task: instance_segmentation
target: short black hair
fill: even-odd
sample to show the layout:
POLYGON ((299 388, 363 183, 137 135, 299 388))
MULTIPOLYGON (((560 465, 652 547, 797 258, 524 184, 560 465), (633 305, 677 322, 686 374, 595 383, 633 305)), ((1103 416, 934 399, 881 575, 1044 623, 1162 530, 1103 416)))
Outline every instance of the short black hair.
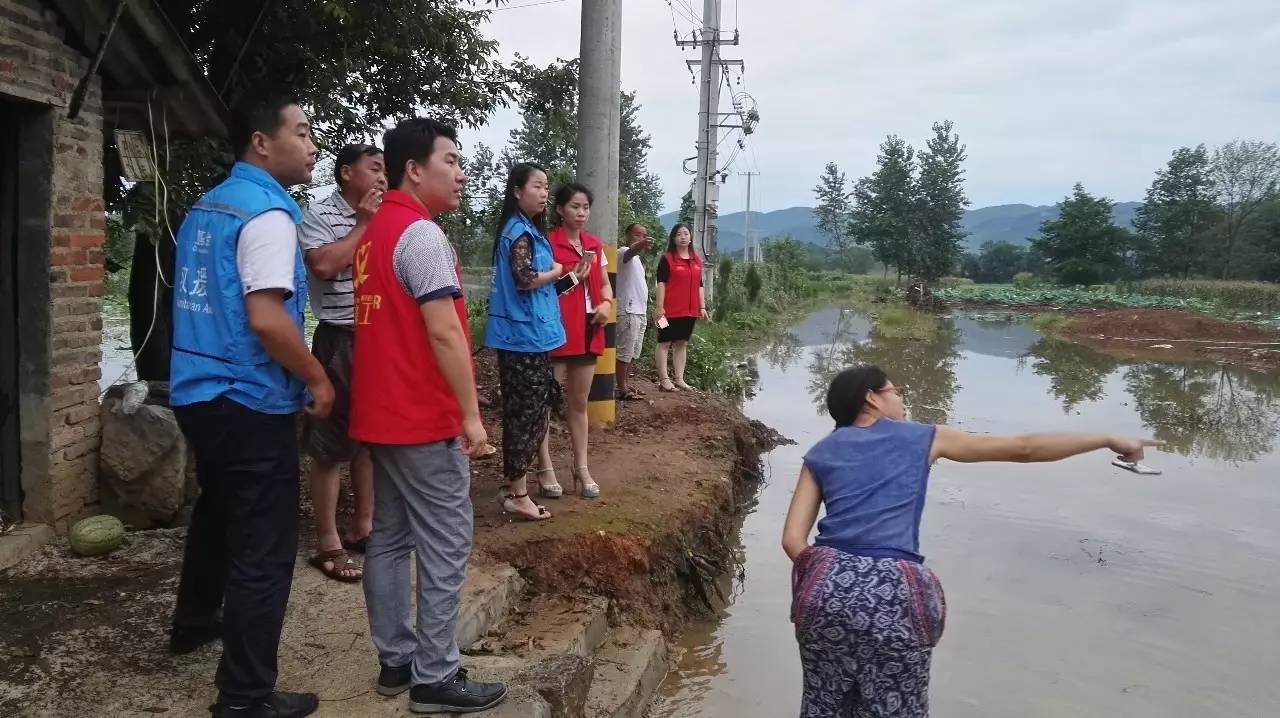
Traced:
POLYGON ((340 170, 344 167, 354 165, 364 157, 375 156, 383 154, 382 150, 375 145, 356 143, 346 145, 340 149, 336 156, 333 172, 334 178, 340 189, 344 185, 340 170))
POLYGON ((389 188, 398 188, 404 177, 406 163, 410 160, 425 164, 429 159, 437 137, 445 137, 457 144, 457 134, 456 129, 430 118, 416 117, 401 121, 396 126, 385 133, 383 139, 384 154, 389 188))
POLYGON ((835 376, 830 385, 826 399, 828 411, 835 422, 837 428, 851 426, 865 407, 868 393, 884 388, 888 383, 888 377, 882 369, 873 365, 865 365, 846 369, 835 376))
POLYGON ((229 129, 232 148, 237 158, 242 158, 248 151, 253 135, 258 132, 274 136, 282 127, 284 119, 281 111, 292 105, 300 105, 298 98, 294 94, 277 92, 249 92, 237 99, 231 109, 229 129))
POLYGON ((561 185, 555 192, 554 197, 554 206, 558 208, 567 205, 576 195, 580 193, 586 196, 589 206, 593 204, 594 200, 593 192, 583 184, 576 182, 570 182, 561 185))

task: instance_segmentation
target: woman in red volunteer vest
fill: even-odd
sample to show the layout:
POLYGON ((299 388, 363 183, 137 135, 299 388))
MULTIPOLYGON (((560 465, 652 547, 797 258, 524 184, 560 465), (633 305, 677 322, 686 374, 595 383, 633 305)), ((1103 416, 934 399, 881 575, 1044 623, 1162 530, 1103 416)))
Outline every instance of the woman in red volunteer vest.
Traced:
POLYGON ((666 251, 661 258, 657 269, 656 322, 659 331, 655 356, 662 391, 689 390, 693 388, 683 380, 687 359, 687 347, 697 318, 709 319, 706 307, 702 277, 702 262, 692 245, 692 235, 689 226, 678 222, 671 231, 666 251), (667 359, 669 351, 672 356, 673 381, 668 375, 667 359))
MULTIPOLYGON (((589 189, 581 184, 570 183, 557 188, 554 201, 559 224, 548 236, 552 248, 554 261, 565 267, 576 267, 576 271, 563 278, 559 299, 561 320, 565 329, 566 343, 550 353, 557 380, 564 386, 574 463, 572 474, 575 488, 586 498, 598 498, 600 490, 590 475, 588 465, 588 430, 587 403, 598 357, 605 351, 605 330, 614 301, 612 288, 605 273, 607 262, 601 240, 585 232, 593 198, 589 189)), ((543 497, 559 498, 559 484, 541 483, 543 497)), ((543 465, 552 466, 548 452, 543 465)), ((549 451, 544 439, 543 452, 549 451)))

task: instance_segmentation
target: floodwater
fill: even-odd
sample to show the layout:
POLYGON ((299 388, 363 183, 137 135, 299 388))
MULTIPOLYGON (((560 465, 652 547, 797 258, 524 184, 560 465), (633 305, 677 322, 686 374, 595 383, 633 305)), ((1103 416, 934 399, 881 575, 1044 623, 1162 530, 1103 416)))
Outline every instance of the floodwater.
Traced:
POLYGON ((904 391, 911 418, 994 434, 1063 430, 1151 434, 1169 443, 1145 462, 1164 471, 1163 476, 1139 476, 1110 467, 1111 455, 1099 452, 1050 465, 940 463, 934 468, 921 533, 921 550, 946 587, 949 612, 946 631, 933 657, 932 713, 943 718, 1280 717, 1280 378, 1211 364, 1141 364, 1112 359, 1071 344, 1043 339, 1017 314, 960 314, 944 320, 934 341, 917 342, 876 338, 865 315, 831 308, 812 315, 758 355, 759 393, 745 404, 746 413, 798 441, 766 456, 769 481, 739 531, 746 575, 716 620, 695 626, 682 638, 683 656, 664 684, 653 717, 797 716, 802 677, 789 616, 789 562, 780 549, 781 528, 804 451, 832 428, 820 404, 830 376, 847 365, 864 361, 881 365, 904 391))

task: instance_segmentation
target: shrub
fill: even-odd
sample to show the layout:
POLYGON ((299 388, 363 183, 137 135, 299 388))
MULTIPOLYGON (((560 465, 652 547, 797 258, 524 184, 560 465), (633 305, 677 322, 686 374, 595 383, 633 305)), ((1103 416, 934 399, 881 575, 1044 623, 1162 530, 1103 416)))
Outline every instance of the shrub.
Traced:
POLYGON ((1019 272, 1012 277, 1012 285, 1018 289, 1030 289, 1036 286, 1035 276, 1028 272, 1019 272))
POLYGON ((1151 279, 1133 283, 1127 289, 1132 293, 1216 302, 1225 307, 1271 312, 1280 311, 1280 284, 1250 281, 1151 279))
POLYGON ((876 325, 875 330, 878 335, 885 338, 896 339, 926 340, 933 337, 937 328, 936 318, 932 315, 914 310, 908 307, 896 306, 883 309, 879 314, 876 325))
POLYGON ((747 269, 744 281, 748 302, 753 305, 757 303, 763 286, 763 280, 760 273, 757 268, 756 264, 750 264, 747 269))

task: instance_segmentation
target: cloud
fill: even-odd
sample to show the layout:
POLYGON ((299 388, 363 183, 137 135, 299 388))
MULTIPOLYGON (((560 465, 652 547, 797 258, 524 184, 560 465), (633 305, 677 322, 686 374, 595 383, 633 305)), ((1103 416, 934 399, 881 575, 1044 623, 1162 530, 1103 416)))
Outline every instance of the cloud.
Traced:
MULTIPOLYGON (((732 29, 735 3, 743 44, 721 52, 747 62, 744 86, 759 103, 761 125, 731 172, 756 164, 763 174, 754 183, 753 207, 768 210, 813 203, 812 188, 825 162, 835 161, 853 178, 872 171, 879 142, 890 132, 921 146, 935 120, 952 119, 968 148, 967 190, 975 206, 1016 202, 1050 203, 1061 199, 1075 182, 1118 200, 1140 199, 1152 176, 1176 147, 1249 136, 1280 140, 1275 120, 1280 110, 1280 5, 1275 0, 1079 0, 1073 3, 978 0, 960 3, 940 0, 723 0, 724 27, 732 29)), ((694 154, 698 96, 684 61, 695 56, 674 46, 672 12, 665 0, 631 0, 623 4, 623 86, 638 92, 641 125, 654 136, 649 168, 662 176, 667 207, 676 207, 691 178, 680 170, 682 159, 694 154)), ((488 28, 508 57, 516 51, 542 62, 578 54, 580 1, 495 12, 488 28)), ((500 148, 520 118, 513 109, 499 113, 476 137, 500 148)), ((746 183, 733 176, 721 192, 722 213, 743 208, 746 183)), ((686 34, 691 25, 677 16, 676 25, 686 34)))

